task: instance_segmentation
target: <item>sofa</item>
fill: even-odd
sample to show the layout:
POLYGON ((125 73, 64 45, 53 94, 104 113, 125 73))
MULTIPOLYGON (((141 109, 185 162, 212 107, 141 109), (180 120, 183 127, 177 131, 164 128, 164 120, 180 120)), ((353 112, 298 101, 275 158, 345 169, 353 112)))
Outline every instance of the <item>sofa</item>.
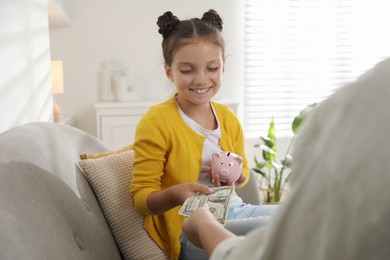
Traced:
MULTIPOLYGON (((114 176, 119 163, 115 161, 119 154, 132 157, 131 150, 109 153, 112 149, 93 136, 79 129, 67 125, 45 122, 34 122, 10 130, 0 135, 0 259, 57 259, 111 259, 161 259, 163 252, 150 253, 154 250, 159 250, 142 230, 142 216, 134 213, 129 202, 127 172, 132 171, 131 157, 125 157, 124 173, 127 181, 118 179, 116 183, 106 179, 98 180, 91 178, 92 165, 97 176, 104 170, 108 179, 114 176), (106 156, 87 157, 82 161, 79 155, 103 155, 108 152, 106 156), (113 185, 122 185, 122 199, 115 193, 120 189, 113 185), (123 201, 115 206, 117 211, 108 211, 117 201, 123 201), (102 193, 98 185, 103 185, 106 193, 102 193), (142 242, 141 236, 151 241, 142 242), (118 216, 122 217, 122 222, 118 224, 118 216), (156 248, 151 249, 147 247, 147 243, 156 248), (122 215, 123 207, 126 212, 122 215), (130 248, 128 253, 126 247, 130 248)), ((260 200, 256 178, 251 178, 250 182, 238 192, 246 203, 259 204, 260 200)))

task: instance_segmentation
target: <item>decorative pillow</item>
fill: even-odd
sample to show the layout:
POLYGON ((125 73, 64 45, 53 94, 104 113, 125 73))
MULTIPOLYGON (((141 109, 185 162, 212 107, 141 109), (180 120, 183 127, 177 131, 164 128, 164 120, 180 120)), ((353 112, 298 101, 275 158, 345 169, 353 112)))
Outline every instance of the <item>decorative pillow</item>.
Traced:
POLYGON ((151 238, 143 228, 143 216, 135 211, 132 205, 129 189, 132 176, 134 154, 133 150, 112 154, 96 159, 87 159, 79 161, 79 166, 82 168, 96 196, 111 230, 124 259, 165 259, 167 258, 163 252, 151 238))
POLYGON ((85 153, 80 155, 80 158, 83 159, 94 159, 103 157, 108 155, 120 153, 126 151, 134 149, 132 144, 129 145, 125 146, 121 148, 115 150, 102 152, 100 153, 91 154, 87 154, 85 153))

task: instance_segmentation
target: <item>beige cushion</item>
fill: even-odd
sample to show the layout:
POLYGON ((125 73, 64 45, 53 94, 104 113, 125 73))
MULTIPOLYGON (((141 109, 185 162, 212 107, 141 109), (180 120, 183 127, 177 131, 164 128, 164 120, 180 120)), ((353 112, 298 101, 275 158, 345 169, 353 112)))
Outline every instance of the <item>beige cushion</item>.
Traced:
POLYGON ((95 159, 103 157, 109 155, 119 153, 133 149, 133 145, 131 144, 128 145, 115 150, 106 151, 99 153, 88 154, 86 153, 81 154, 80 157, 82 159, 95 159))
POLYGON ((79 162, 80 167, 82 168, 90 184, 96 195, 103 212, 124 259, 166 259, 165 255, 162 250, 158 247, 143 228, 143 216, 138 213, 133 209, 129 189, 132 175, 134 154, 134 150, 129 150, 123 152, 109 155, 95 159, 86 159, 79 162))

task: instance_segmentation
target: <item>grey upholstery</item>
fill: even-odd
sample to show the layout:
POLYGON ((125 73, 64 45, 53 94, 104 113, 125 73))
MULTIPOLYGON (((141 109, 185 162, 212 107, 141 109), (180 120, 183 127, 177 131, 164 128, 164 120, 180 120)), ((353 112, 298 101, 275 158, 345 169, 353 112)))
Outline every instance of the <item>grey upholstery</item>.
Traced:
POLYGON ((259 182, 258 184, 256 173, 252 170, 250 170, 250 178, 247 184, 241 189, 236 189, 238 195, 242 198, 245 203, 255 205, 260 205, 261 203, 261 199, 259 189, 259 182))
MULTIPOLYGON (((50 259, 89 259, 93 260, 108 259, 112 260, 121 259, 121 255, 93 192, 83 174, 76 165, 82 153, 95 153, 110 150, 107 146, 94 137, 78 129, 64 125, 52 123, 31 123, 13 129, 0 135, 0 259, 29 259, 33 260, 50 259)), ((236 190, 247 203, 258 204, 259 198, 258 187, 254 177, 244 188, 236 190)))
POLYGON ((0 259, 120 259, 120 254, 102 212, 88 183, 83 175, 75 165, 79 158, 79 154, 86 152, 102 152, 108 148, 95 138, 77 129, 68 126, 51 123, 32 123, 14 129, 0 135, 0 259))

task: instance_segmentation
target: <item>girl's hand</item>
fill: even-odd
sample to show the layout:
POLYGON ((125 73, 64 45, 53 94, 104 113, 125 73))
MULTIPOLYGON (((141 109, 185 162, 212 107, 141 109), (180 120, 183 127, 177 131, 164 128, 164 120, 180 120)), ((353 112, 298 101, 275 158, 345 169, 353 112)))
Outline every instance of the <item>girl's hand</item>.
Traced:
POLYGON ((245 182, 246 178, 246 177, 241 171, 241 174, 239 178, 236 182, 232 182, 232 181, 229 177, 226 183, 221 183, 220 179, 220 175, 215 173, 214 178, 211 173, 211 169, 212 168, 208 167, 207 171, 206 171, 212 183, 217 187, 222 185, 227 186, 239 185, 244 182, 245 182))
MULTIPOLYGON (((219 174, 215 174, 214 177, 211 172, 211 166, 207 167, 207 168, 206 172, 210 180, 216 187, 221 186, 220 176, 219 174)), ((224 185, 226 185, 225 183, 224 185)))
POLYGON ((235 185, 239 185, 243 183, 244 181, 245 183, 246 177, 242 172, 239 178, 235 183, 235 185))
POLYGON ((166 190, 171 194, 171 198, 175 201, 177 205, 182 205, 186 199, 198 193, 201 193, 209 195, 213 193, 214 191, 205 185, 196 183, 185 183, 183 184, 178 184, 170 187, 166 190))
POLYGON ((241 172, 241 174, 237 181, 236 182, 232 182, 232 181, 228 176, 228 178, 227 182, 222 183, 220 178, 220 174, 215 174, 214 177, 211 173, 211 168, 209 165, 206 170, 207 175, 210 179, 211 182, 217 187, 222 185, 224 186, 228 186, 239 185, 245 181, 246 179, 245 175, 241 172))
POLYGON ((147 199, 148 206, 151 211, 156 214, 160 214, 180 205, 182 205, 187 198, 198 193, 208 194, 212 194, 214 191, 205 185, 200 184, 196 183, 186 183, 174 185, 164 190, 156 191, 150 193, 147 199))

